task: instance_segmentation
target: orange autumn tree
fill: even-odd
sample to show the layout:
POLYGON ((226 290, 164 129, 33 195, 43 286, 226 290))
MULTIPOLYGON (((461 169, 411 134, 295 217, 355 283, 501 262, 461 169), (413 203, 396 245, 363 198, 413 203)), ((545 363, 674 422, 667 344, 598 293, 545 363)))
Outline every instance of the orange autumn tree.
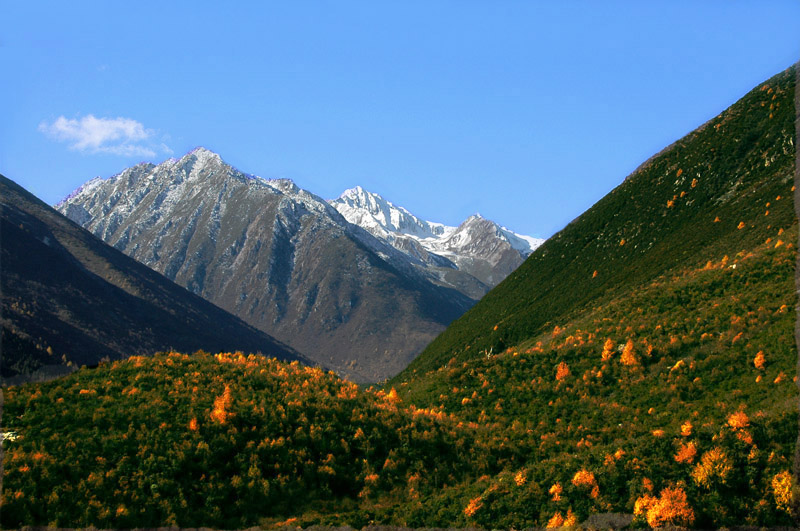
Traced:
POLYGON ((623 349, 622 354, 620 358, 620 362, 624 365, 629 366, 633 366, 638 364, 638 360, 636 356, 634 344, 632 339, 628 339, 623 349))
POLYGON ((562 361, 558 365, 556 369, 556 377, 555 375, 557 381, 562 381, 567 378, 570 374, 570 370, 568 364, 562 361))
POLYGON ((228 410, 232 403, 230 386, 226 385, 223 394, 217 397, 214 401, 213 409, 210 415, 213 421, 224 425, 231 414, 228 410))
POLYGON ((613 355, 615 347, 614 341, 609 338, 604 343, 602 354, 601 357, 602 361, 608 361, 613 355))
POLYGON ((759 351, 756 355, 753 361, 755 368, 759 370, 763 370, 764 369, 766 360, 763 351, 759 351))
POLYGON ((560 511, 555 513, 548 521, 546 527, 551 529, 555 528, 568 527, 575 527, 578 523, 577 517, 572 511, 570 507, 567 512, 566 517, 562 515, 560 511))
POLYGON ((667 526, 690 526, 694 523, 695 517, 694 512, 688 502, 686 494, 681 487, 666 488, 662 490, 658 498, 648 495, 640 497, 635 503, 634 514, 645 518, 649 526, 656 528, 667 526))
POLYGON ((682 443, 680 447, 674 458, 676 462, 681 463, 692 463, 697 453, 697 449, 694 442, 690 442, 683 445, 682 443))
POLYGON ((594 473, 585 469, 582 469, 576 472, 571 481, 573 485, 577 487, 591 489, 591 493, 590 494, 592 498, 598 498, 600 493, 599 488, 594 473))

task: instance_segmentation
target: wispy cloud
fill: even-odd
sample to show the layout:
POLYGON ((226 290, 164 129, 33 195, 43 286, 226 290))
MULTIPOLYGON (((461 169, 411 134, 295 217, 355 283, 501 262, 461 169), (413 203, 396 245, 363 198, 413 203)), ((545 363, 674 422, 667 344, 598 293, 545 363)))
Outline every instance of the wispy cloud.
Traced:
POLYGON ((107 153, 125 156, 135 156, 154 157, 157 152, 172 153, 171 149, 156 139, 156 131, 146 128, 138 121, 128 118, 98 118, 90 114, 78 119, 71 119, 61 116, 51 123, 43 122, 39 124, 39 130, 56 141, 68 143, 70 149, 84 153, 107 153))

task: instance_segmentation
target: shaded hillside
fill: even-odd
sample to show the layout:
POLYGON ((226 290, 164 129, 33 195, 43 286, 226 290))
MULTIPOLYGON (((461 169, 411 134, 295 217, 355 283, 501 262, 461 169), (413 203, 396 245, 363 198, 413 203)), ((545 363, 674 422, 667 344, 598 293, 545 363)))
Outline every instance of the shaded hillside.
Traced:
POLYGON ((0 176, 0 203, 2 220, 2 376, 27 375, 45 366, 95 365, 103 358, 115 359, 172 348, 261 352, 284 359, 302 359, 296 352, 105 244, 5 177, 0 176))
POLYGON ((584 308, 599 305, 608 297, 630 291, 673 268, 715 259, 724 254, 734 255, 763 241, 769 234, 767 226, 788 225, 794 216, 787 186, 794 174, 794 69, 790 69, 750 92, 737 103, 648 162, 603 199, 536 250, 527 261, 442 334, 416 359, 398 380, 408 380, 413 373, 437 369, 453 357, 460 361, 479 356, 485 351, 499 352, 568 320, 584 308))
POLYGON ((315 361, 357 381, 378 381, 396 374, 454 319, 475 302, 452 287, 438 285, 421 263, 346 221, 330 204, 286 180, 265 180, 244 174, 224 162, 218 155, 200 147, 180 159, 134 166, 111 178, 92 180, 57 206, 60 211, 109 244, 249 323, 312 357, 315 361))

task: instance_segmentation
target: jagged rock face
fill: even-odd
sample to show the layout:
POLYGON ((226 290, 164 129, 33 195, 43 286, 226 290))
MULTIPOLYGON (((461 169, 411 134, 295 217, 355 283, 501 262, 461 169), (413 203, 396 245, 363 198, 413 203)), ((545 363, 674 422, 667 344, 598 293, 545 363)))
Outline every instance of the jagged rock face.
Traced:
POLYGON ((397 373, 449 323, 473 304, 474 300, 429 274, 422 259, 405 254, 346 221, 330 204, 284 180, 266 180, 240 173, 206 149, 198 149, 178 160, 171 159, 159 165, 140 164, 109 179, 89 181, 55 208, 114 247, 307 355, 311 359, 358 381, 378 381, 397 373))
POLYGON ((431 274, 441 282, 452 286, 473 297, 480 297, 500 282, 526 259, 544 240, 520 235, 478 215, 471 216, 456 228, 420 219, 404 208, 395 205, 378 195, 357 187, 346 191, 337 199, 330 202, 348 221, 363 228, 407 255, 423 262, 431 274))

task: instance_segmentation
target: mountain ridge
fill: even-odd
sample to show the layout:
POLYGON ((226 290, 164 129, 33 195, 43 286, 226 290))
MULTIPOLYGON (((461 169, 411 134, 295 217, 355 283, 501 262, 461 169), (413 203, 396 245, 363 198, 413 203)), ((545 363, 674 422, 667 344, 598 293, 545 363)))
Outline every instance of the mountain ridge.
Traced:
POLYGON ((372 234, 412 257, 421 259, 433 267, 455 268, 471 275, 491 288, 522 263, 544 240, 518 234, 478 214, 471 215, 457 227, 423 220, 402 207, 396 205, 377 194, 357 186, 343 192, 338 199, 328 200, 349 222, 362 227, 372 234))
POLYGON ((444 326, 474 303, 474 293, 482 294, 487 288, 472 276, 449 267, 431 271, 421 259, 408 255, 346 220, 331 204, 287 179, 269 180, 246 174, 225 163, 220 156, 204 148, 198 148, 178 159, 170 159, 159 165, 140 164, 102 181, 95 180, 57 205, 59 210, 111 245, 273 336, 315 357, 315 361, 360 381, 378 381, 400 371, 444 326))
POLYGON ((309 361, 297 352, 175 284, 109 246, 39 200, 9 179, 0 175, 0 214, 2 218, 3 377, 22 381, 37 370, 58 373, 66 366, 95 365, 103 358, 119 359, 134 354, 148 354, 173 348, 188 350, 224 348, 260 351, 283 359, 309 361))

